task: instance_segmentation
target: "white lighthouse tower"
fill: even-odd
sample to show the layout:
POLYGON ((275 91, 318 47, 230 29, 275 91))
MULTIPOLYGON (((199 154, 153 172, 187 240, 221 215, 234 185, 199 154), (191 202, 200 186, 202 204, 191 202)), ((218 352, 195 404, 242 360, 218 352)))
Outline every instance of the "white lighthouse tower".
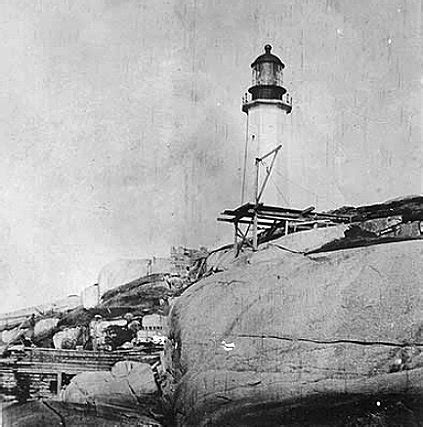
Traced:
POLYGON ((255 203, 260 186, 267 183, 260 197, 260 202, 269 205, 279 205, 283 203, 291 203, 286 179, 282 189, 273 183, 267 181, 266 175, 269 170, 269 165, 275 156, 273 169, 284 175, 288 175, 288 147, 282 138, 285 115, 290 113, 292 108, 292 98, 287 94, 287 90, 283 86, 283 70, 285 66, 279 58, 271 53, 272 47, 266 44, 264 54, 260 55, 251 65, 252 71, 252 85, 248 90, 249 94, 243 98, 242 109, 247 115, 247 126, 241 203, 249 202, 255 203), (265 159, 258 165, 256 159, 261 159, 274 150, 276 151, 265 159))

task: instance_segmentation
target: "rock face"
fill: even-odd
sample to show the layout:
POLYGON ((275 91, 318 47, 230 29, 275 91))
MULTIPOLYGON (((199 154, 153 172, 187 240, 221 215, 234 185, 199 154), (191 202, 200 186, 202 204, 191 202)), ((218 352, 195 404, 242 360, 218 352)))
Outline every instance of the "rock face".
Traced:
MULTIPOLYGON (((393 395, 402 397, 416 420, 422 420, 423 376, 423 240, 391 243, 310 255, 289 252, 281 245, 269 245, 261 251, 242 258, 226 271, 211 276, 190 287, 176 302, 171 314, 171 338, 174 342, 172 358, 173 373, 176 380, 174 403, 177 424, 182 426, 315 425, 353 425, 341 414, 338 419, 335 410, 347 402, 357 408, 367 404, 373 414, 390 407, 393 395), (320 424, 315 416, 327 412, 327 416, 320 424)), ((359 425, 399 425, 392 417, 388 423, 359 425)))
POLYGON ((159 427, 163 424, 148 416, 145 416, 127 408, 120 410, 117 408, 105 408, 89 407, 72 403, 65 403, 56 401, 38 400, 28 402, 24 404, 17 404, 6 407, 0 414, 0 419, 2 427, 27 427, 44 426, 48 427, 59 426, 73 427, 90 426, 90 427, 143 426, 159 427))
POLYGON ((162 275, 160 274, 152 274, 154 275, 145 276, 131 282, 108 291, 101 297, 101 307, 117 307, 121 306, 128 307, 132 307, 138 311, 145 314, 150 313, 155 313, 159 312, 164 308, 160 306, 160 300, 174 295, 174 291, 170 290, 162 275))

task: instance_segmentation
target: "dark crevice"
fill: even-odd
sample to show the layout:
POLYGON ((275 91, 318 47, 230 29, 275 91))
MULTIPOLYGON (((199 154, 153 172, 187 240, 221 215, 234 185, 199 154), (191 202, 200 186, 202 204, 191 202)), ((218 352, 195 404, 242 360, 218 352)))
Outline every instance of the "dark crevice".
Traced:
POLYGON ((43 400, 42 402, 48 409, 54 413, 59 417, 61 421, 61 425, 64 427, 66 427, 66 424, 64 416, 59 413, 61 412, 59 412, 55 409, 49 404, 45 401, 43 400))
POLYGON ((303 338, 299 338, 286 336, 266 335, 238 334, 237 337, 254 338, 263 338, 276 339, 288 341, 293 341, 306 342, 318 344, 344 344, 342 343, 351 344, 361 345, 368 346, 378 346, 401 347, 423 347, 423 343, 405 343, 385 341, 368 341, 349 339, 342 339, 324 340, 303 338))

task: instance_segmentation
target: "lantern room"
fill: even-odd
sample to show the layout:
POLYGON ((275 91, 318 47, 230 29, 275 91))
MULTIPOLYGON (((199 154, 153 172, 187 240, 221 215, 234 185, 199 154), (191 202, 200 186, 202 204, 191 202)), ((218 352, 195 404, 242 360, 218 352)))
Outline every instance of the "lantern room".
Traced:
POLYGON ((248 89, 252 96, 252 100, 261 99, 271 99, 280 100, 282 99, 282 95, 286 93, 286 89, 283 86, 283 70, 285 66, 279 58, 271 53, 272 47, 268 43, 265 47, 265 53, 256 58, 256 60, 251 64, 252 72, 252 87, 248 89))

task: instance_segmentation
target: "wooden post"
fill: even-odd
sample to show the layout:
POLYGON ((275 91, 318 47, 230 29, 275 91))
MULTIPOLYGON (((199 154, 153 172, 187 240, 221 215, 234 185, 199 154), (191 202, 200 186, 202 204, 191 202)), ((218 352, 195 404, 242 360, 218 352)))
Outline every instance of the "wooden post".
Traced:
POLYGON ((57 377, 57 395, 59 395, 62 387, 62 372, 58 372, 57 377))
POLYGON ((238 221, 235 221, 234 224, 234 250, 235 256, 237 255, 237 251, 238 241, 237 237, 238 231, 238 221))
POLYGON ((257 227, 258 229, 257 220, 257 212, 254 213, 253 233, 253 250, 256 251, 258 250, 258 234, 257 227))
POLYGON ((259 167, 260 159, 256 157, 255 163, 256 169, 255 190, 254 195, 255 193, 255 205, 253 221, 253 250, 256 251, 258 250, 258 214, 257 209, 258 211, 259 197, 259 192, 258 188, 259 182, 259 167))
POLYGON ((289 221, 285 221, 285 235, 289 234, 289 221))

